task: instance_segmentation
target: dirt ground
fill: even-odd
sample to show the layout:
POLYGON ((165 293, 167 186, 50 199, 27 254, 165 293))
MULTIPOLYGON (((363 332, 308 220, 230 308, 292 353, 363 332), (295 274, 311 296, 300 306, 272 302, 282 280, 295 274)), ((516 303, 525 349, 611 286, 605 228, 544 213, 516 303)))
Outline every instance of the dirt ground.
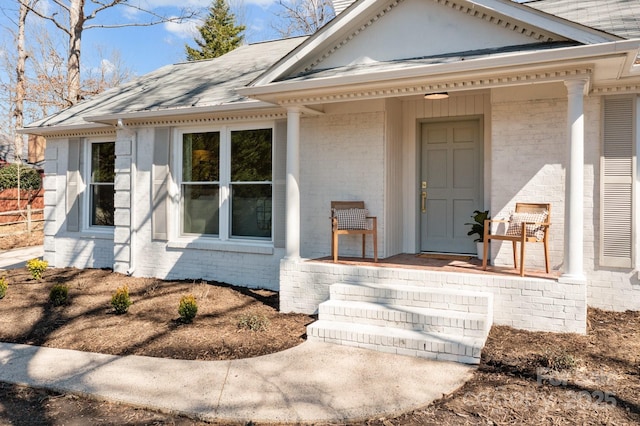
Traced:
POLYGON ((28 234, 8 235, 18 232, 27 230, 25 224, 5 225, 0 225, 0 250, 7 250, 20 247, 24 247, 42 245, 44 237, 43 230, 43 222, 35 222, 32 233, 28 234))
MULTIPOLYGON (((315 319, 309 316, 277 313, 278 294, 270 291, 245 289, 198 281, 164 281, 127 277, 104 270, 53 269, 47 271, 41 281, 33 280, 25 269, 8 272, 9 292, 0 302, 0 341, 14 342, 117 354, 130 354, 207 360, 249 357, 278 351, 301 343, 305 337, 305 325, 315 319), (178 322, 177 307, 181 294, 192 293, 198 300, 198 314, 192 325, 178 322), (114 315, 109 302, 115 288, 128 284, 134 303, 126 315, 114 315), (50 287, 57 282, 69 285, 70 304, 54 308, 47 300, 50 287), (242 318, 267 318, 267 330, 254 331, 238 328, 242 318)), ((481 364, 471 380, 458 390, 423 408, 394 416, 350 423, 354 425, 435 425, 570 424, 575 425, 640 424, 640 312, 611 313, 590 308, 588 335, 525 332, 501 326, 494 326, 484 349, 481 364)), ((184 417, 70 395, 0 383, 0 425, 202 425, 206 423, 184 417)))

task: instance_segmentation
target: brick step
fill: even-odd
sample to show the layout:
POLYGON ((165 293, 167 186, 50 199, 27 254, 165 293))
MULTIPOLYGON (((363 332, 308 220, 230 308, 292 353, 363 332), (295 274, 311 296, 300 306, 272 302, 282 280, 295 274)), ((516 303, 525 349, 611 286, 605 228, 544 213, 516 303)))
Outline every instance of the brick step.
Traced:
POLYGON ((347 300, 392 305, 412 306, 435 309, 445 309, 455 311, 492 315, 492 293, 440 288, 400 285, 390 285, 367 283, 352 284, 348 283, 337 283, 330 286, 330 300, 347 300))
POLYGON ((476 337, 487 337, 490 325, 486 314, 479 314, 475 313, 400 305, 385 305, 377 303, 340 300, 330 300, 319 304, 319 319, 322 320, 373 325, 384 327, 394 327, 404 329, 476 337))
POLYGON ((320 320, 307 326, 307 339, 311 341, 322 341, 331 343, 364 348, 391 353, 447 361, 452 361, 470 364, 479 364, 482 348, 486 339, 475 337, 466 337, 441 333, 401 329, 397 328, 347 322, 320 320))

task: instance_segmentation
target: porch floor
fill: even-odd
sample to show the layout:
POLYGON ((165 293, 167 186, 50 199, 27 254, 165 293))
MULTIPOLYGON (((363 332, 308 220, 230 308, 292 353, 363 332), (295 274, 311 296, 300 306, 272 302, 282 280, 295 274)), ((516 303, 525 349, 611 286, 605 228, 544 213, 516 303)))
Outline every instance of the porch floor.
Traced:
MULTIPOLYGON (((378 260, 377 264, 370 258, 339 257, 337 264, 341 264, 354 266, 369 266, 385 268, 400 268, 455 272, 466 273, 499 275, 519 277, 519 270, 511 267, 494 266, 488 265, 487 271, 482 271, 482 262, 473 256, 457 255, 419 254, 409 254, 405 253, 378 260)), ((553 270, 548 274, 543 270, 528 269, 525 264, 525 277, 557 280, 561 272, 553 270)), ((327 257, 319 258, 308 260, 312 262, 333 263, 332 257, 327 257)))

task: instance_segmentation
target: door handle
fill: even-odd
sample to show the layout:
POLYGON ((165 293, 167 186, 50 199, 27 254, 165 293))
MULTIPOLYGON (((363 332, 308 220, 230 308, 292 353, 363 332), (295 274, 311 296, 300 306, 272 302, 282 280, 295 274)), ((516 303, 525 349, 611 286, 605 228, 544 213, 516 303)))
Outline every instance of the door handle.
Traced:
POLYGON ((421 209, 422 213, 426 213, 426 203, 427 193, 426 191, 422 191, 421 196, 421 209))

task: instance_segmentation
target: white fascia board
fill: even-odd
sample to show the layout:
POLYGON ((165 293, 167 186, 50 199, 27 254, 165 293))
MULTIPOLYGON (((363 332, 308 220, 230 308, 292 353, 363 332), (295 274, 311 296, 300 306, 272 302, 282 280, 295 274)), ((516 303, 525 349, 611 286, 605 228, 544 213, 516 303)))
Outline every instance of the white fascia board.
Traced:
POLYGON ((34 135, 45 136, 53 134, 74 132, 78 132, 94 130, 106 130, 112 128, 112 126, 106 124, 90 123, 85 124, 67 125, 58 125, 38 127, 27 127, 15 130, 20 134, 30 134, 34 135))
POLYGON ((224 113, 262 109, 270 109, 274 108, 274 104, 258 100, 250 100, 236 103, 196 107, 191 107, 169 108, 161 110, 154 110, 135 112, 126 112, 83 117, 85 121, 93 123, 113 123, 119 120, 134 120, 158 118, 159 119, 171 117, 180 117, 196 115, 220 113, 224 113))
POLYGON ((615 35, 580 24, 530 7, 513 1, 489 0, 467 0, 468 3, 476 4, 486 9, 512 18, 525 23, 578 42, 586 44, 604 43, 613 41, 624 40, 623 38, 615 35))
POLYGON ((284 81, 257 87, 249 87, 237 89, 239 94, 258 98, 282 97, 284 93, 318 89, 341 86, 358 85, 362 87, 379 82, 407 79, 451 75, 465 73, 484 73, 488 70, 518 67, 539 67, 543 65, 556 66, 571 62, 596 59, 607 56, 636 57, 640 46, 640 40, 626 40, 593 45, 570 47, 533 52, 524 52, 502 55, 495 57, 474 59, 444 64, 432 64, 407 68, 338 76, 299 81, 284 81))
POLYGON ((339 36, 344 29, 348 28, 352 21, 357 19, 370 8, 376 6, 377 3, 382 3, 382 0, 363 0, 352 5, 346 10, 338 15, 323 28, 311 36, 299 46, 268 69, 256 79, 248 85, 251 86, 257 86, 267 84, 299 65, 302 60, 309 57, 314 51, 319 48, 325 43, 339 36))

